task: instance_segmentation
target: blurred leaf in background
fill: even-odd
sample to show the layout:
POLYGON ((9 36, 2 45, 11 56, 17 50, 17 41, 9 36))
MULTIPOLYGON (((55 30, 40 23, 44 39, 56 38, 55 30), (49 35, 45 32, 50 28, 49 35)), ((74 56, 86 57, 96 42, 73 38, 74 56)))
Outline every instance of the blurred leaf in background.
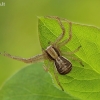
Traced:
MULTIPOLYGON (((6 51, 7 52, 13 55, 20 56, 27 58, 35 55, 41 53, 41 51, 38 37, 37 24, 37 16, 41 16, 40 15, 44 16, 49 15, 54 16, 58 16, 63 18, 67 18, 69 20, 76 22, 87 24, 91 24, 100 27, 100 21, 99 23, 100 13, 100 1, 98 0, 87 0, 83 1, 77 0, 27 0, 15 0, 17 1, 9 0, 10 1, 4 0, 0 0, 0 2, 5 2, 5 6, 0 7, 0 52, 6 51)), ((16 61, 0 56, 0 87, 4 82, 4 81, 14 73, 21 68, 26 65, 21 62, 16 61)))
POLYGON ((41 63, 35 63, 37 64, 30 65, 24 68, 11 77, 5 84, 2 89, 1 91, 0 89, 0 100, 53 100, 51 99, 58 100, 79 100, 74 97, 70 96, 70 95, 59 90, 55 87, 54 86, 50 77, 50 75, 45 72, 44 71, 42 67, 40 67, 44 65, 41 63))

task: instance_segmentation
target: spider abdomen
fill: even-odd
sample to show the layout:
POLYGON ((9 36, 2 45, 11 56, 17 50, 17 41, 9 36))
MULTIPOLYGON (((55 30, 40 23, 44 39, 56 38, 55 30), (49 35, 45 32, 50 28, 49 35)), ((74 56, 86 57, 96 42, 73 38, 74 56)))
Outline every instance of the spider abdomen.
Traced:
POLYGON ((69 62, 71 61, 69 61, 65 58, 61 56, 60 56, 56 59, 55 60, 55 65, 57 69, 58 72, 62 75, 64 75, 70 72, 72 68, 72 64, 69 62))

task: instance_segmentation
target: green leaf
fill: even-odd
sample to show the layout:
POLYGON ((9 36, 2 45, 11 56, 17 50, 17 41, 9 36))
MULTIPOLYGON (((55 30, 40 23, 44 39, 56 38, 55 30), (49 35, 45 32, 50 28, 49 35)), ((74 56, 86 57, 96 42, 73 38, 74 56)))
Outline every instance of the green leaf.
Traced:
MULTIPOLYGON (((83 25, 72 23, 72 38, 70 42, 66 45, 60 48, 61 50, 61 52, 66 51, 74 51, 77 47, 81 45, 82 46, 80 50, 76 53, 75 52, 74 57, 78 58, 83 62, 84 66, 83 68, 77 61, 73 61, 70 59, 69 59, 72 63, 73 67, 72 71, 68 74, 67 75, 63 75, 57 74, 59 81, 65 92, 69 94, 82 100, 99 100, 100 98, 100 29, 93 26, 83 25)), ((42 49, 45 50, 50 44, 48 43, 53 43, 62 32, 62 31, 56 19, 40 17, 39 20, 40 41, 42 49)), ((53 78, 55 83, 56 87, 60 89, 59 84, 58 86, 54 76, 54 72, 53 68, 55 67, 54 64, 54 62, 47 60, 46 59, 45 63, 47 67, 51 67, 49 69, 49 71, 53 78)), ((62 22, 66 30, 66 35, 65 33, 64 39, 67 39, 68 37, 69 27, 69 23, 66 21, 62 20, 62 22)), ((63 55, 63 56, 67 57, 64 55, 63 55)))
POLYGON ((10 78, 9 79, 0 90, 0 100, 78 100, 74 98, 63 92, 59 90, 55 87, 54 86, 50 77, 50 75, 45 72, 41 66, 43 66, 43 63, 35 63, 37 64, 30 65, 24 68, 18 72, 10 78))

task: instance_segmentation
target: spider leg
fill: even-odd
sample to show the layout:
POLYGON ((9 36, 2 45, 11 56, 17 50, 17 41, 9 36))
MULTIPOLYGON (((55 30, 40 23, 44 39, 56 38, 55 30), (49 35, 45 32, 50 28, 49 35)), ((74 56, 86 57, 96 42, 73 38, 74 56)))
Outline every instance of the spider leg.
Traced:
POLYGON ((73 23, 69 22, 69 38, 66 40, 65 40, 58 44, 60 46, 58 47, 65 45, 66 44, 71 40, 72 36, 72 24, 73 23))
POLYGON ((43 69, 47 72, 49 71, 49 67, 48 69, 45 65, 43 65, 43 69))
POLYGON ((56 45, 57 44, 61 41, 65 34, 65 29, 59 17, 55 16, 47 16, 47 18, 52 18, 57 20, 62 30, 62 33, 61 34, 56 40, 53 44, 56 45))
POLYGON ((43 68, 47 73, 49 70, 50 66, 50 62, 48 61, 46 65, 44 64, 43 68))
POLYGON ((62 90, 63 92, 64 90, 60 83, 57 75, 57 71, 55 67, 54 68, 54 75, 58 85, 59 85, 62 90))
POLYGON ((75 51, 69 52, 62 52, 62 55, 71 55, 79 51, 81 47, 80 45, 79 47, 74 50, 75 51))
POLYGON ((17 56, 13 56, 10 54, 3 52, 5 53, 0 53, 2 55, 10 58, 13 59, 24 62, 25 63, 31 63, 39 61, 45 59, 44 55, 45 57, 45 54, 43 54, 31 57, 32 58, 29 58, 25 59, 27 58, 22 58, 17 56))
POLYGON ((69 58, 80 63, 80 66, 81 64, 84 68, 84 66, 81 60, 77 58, 71 56, 67 56, 67 58, 69 58))

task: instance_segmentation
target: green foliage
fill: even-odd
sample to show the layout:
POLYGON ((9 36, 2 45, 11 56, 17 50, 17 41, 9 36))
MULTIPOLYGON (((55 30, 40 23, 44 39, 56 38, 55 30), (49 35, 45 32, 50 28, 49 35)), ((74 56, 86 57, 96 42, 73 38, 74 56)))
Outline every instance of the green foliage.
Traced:
MULTIPOLYGON (((39 63, 34 64, 24 68, 10 78, 4 85, 0 91, 0 100, 43 100, 70 100, 75 100, 73 99, 80 100, 95 100, 93 99, 99 100, 100 96, 100 47, 100 29, 97 28, 92 26, 82 25, 73 23, 72 26, 72 38, 70 42, 66 45, 60 48, 62 52, 75 50, 78 46, 82 46, 80 50, 76 53, 73 56, 79 59, 83 62, 84 66, 83 68, 77 61, 73 61, 69 59, 72 63, 73 67, 72 71, 69 74, 65 75, 61 75, 57 74, 59 80, 61 84, 64 89, 64 93, 57 84, 57 83, 54 76, 54 72, 53 68, 55 67, 53 63, 48 60, 44 60, 47 67, 50 67, 49 72, 53 79, 54 85, 49 75, 45 72, 44 72, 42 68, 43 64, 39 63)), ((39 31, 40 41, 42 49, 47 49, 45 48, 51 44, 48 43, 53 43, 61 33, 62 31, 58 23, 55 19, 40 17, 39 20, 39 31)), ((66 33, 64 39, 68 38, 69 24, 65 21, 61 20, 66 30, 66 33)), ((65 54, 64 56, 67 58, 65 54)))
MULTIPOLYGON (((83 62, 84 66, 83 68, 77 61, 73 61, 70 59, 73 65, 73 67, 72 71, 68 74, 63 76, 58 74, 58 77, 60 82, 66 93, 70 93, 69 94, 82 100, 94 100, 96 97, 96 100, 99 100, 100 96, 100 59, 100 29, 97 28, 92 26, 76 24, 77 23, 73 23, 72 28, 72 38, 70 42, 67 45, 63 47, 61 47, 61 52, 66 51, 72 51, 76 49, 77 47, 81 45, 82 46, 80 50, 76 53, 75 52, 74 57, 78 58, 83 62)), ((49 42, 54 42, 61 33, 62 31, 57 21, 54 19, 47 18, 41 17, 39 20, 40 39, 41 45, 44 50, 49 44, 47 43, 49 42)), ((69 24, 66 21, 62 20, 62 22, 66 30, 66 34, 64 38, 65 39, 69 38, 68 37, 69 28, 69 24)), ((54 77, 53 73, 53 69, 54 65, 49 63, 50 64, 46 63, 46 66, 50 65, 50 72, 53 77, 54 77)), ((57 82, 55 81, 54 81, 55 83, 57 82)))
POLYGON ((30 65, 21 70, 10 78, 5 84, 0 91, 0 100, 78 100, 76 99, 75 99, 67 94, 59 90, 55 87, 54 86, 50 77, 49 74, 46 73, 41 66, 43 66, 43 64, 41 63, 37 63, 33 65, 30 65))

